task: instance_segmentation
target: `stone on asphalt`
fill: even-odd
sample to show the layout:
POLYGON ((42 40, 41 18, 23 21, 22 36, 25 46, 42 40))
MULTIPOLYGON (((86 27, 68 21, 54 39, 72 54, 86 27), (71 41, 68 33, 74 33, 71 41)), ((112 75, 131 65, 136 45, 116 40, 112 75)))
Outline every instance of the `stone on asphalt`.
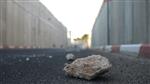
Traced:
POLYGON ((74 77, 81 78, 89 80, 93 79, 98 76, 100 76, 104 74, 109 71, 112 66, 112 65, 107 58, 100 55, 94 55, 90 56, 83 58, 79 58, 74 61, 70 64, 67 64, 64 68, 65 73, 70 76, 74 77))
POLYGON ((51 59, 53 56, 47 56, 51 59))
POLYGON ((75 55, 71 53, 70 53, 66 55, 66 59, 69 61, 71 61, 75 60, 75 55))
POLYGON ((31 59, 27 57, 26 60, 27 61, 29 61, 31 59))

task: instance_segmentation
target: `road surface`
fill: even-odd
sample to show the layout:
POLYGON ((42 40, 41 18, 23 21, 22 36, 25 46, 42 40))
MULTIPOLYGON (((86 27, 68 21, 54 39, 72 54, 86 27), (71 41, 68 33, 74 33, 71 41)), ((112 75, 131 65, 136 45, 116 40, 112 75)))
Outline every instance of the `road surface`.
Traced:
POLYGON ((101 51, 95 50, 83 50, 79 52, 75 51, 71 52, 73 53, 78 57, 85 57, 89 55, 96 54, 100 54, 108 58, 112 64, 113 66, 109 73, 90 81, 85 80, 76 78, 71 78, 67 76, 66 77, 63 71, 64 63, 65 63, 69 62, 65 59, 65 55, 68 53, 65 50, 61 49, 47 49, 39 50, 41 49, 38 49, 34 50, 0 50, 0 84, 150 84, 150 60, 145 59, 141 59, 128 56, 119 54, 106 53, 101 51))

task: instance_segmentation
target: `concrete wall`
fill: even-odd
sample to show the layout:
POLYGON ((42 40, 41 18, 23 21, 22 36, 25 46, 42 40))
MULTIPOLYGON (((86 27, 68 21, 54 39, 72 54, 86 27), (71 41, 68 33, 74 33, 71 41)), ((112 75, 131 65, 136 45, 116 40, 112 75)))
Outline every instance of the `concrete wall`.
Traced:
POLYGON ((105 5, 102 7, 102 11, 101 9, 100 12, 98 16, 102 16, 101 17, 97 17, 97 18, 92 31, 92 44, 95 48, 96 47, 100 45, 107 45, 107 35, 108 37, 107 30, 108 32, 107 25, 107 5, 105 5), (98 27, 102 26, 101 27, 101 28, 98 27))
POLYGON ((133 0, 135 2, 136 1, 136 3, 133 3, 133 43, 147 43, 148 41, 148 37, 147 39, 148 34, 147 29, 148 28, 147 23, 147 18, 148 20, 147 15, 148 13, 146 9, 147 9, 146 6, 147 8, 146 3, 147 5, 146 1, 148 0, 133 0))
POLYGON ((108 45, 128 44, 148 43, 150 42, 150 37, 149 39, 150 33, 149 25, 150 17, 149 19, 150 11, 149 7, 150 3, 149 0, 104 0, 104 3, 102 9, 101 7, 101 11, 108 11, 103 14, 103 12, 100 12, 98 16, 92 31, 93 33, 92 44, 93 48, 95 46, 108 45), (102 22, 106 22, 104 23, 107 24, 107 27, 101 24, 102 22), (104 34, 103 38, 100 37, 104 34), (108 15, 106 16, 104 18, 104 15, 108 15), (108 30, 108 31, 104 31, 106 30, 108 30), (104 21, 107 20, 109 21, 104 21), (94 33, 97 32, 96 34, 94 33), (106 6, 108 7, 105 7, 106 6), (105 30, 104 29, 105 27, 105 30), (99 31, 96 31, 97 30, 99 31))
POLYGON ((7 47, 13 46, 18 47, 23 47, 42 48, 51 48, 56 47, 54 48, 66 47, 67 45, 67 31, 65 27, 50 13, 46 7, 37 0, 1 0, 0 3, 0 46, 7 47))
POLYGON ((2 1, 0 3, 0 45, 5 45, 6 41, 6 2, 2 1))

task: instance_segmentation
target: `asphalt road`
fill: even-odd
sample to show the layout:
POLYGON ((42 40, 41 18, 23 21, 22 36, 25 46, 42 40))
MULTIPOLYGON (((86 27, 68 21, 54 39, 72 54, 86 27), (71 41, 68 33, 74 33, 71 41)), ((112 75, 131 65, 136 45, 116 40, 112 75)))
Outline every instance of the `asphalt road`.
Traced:
POLYGON ((41 50, 35 49, 37 50, 0 50, 0 84, 150 84, 150 60, 136 58, 125 55, 117 54, 105 53, 100 51, 94 50, 83 50, 79 52, 71 52, 73 53, 78 57, 85 57, 89 55, 96 54, 100 54, 108 58, 112 64, 113 66, 109 73, 90 81, 85 80, 76 78, 71 78, 67 76, 66 77, 63 71, 64 63, 68 62, 65 58, 66 53, 65 50, 59 49, 45 49, 41 50))

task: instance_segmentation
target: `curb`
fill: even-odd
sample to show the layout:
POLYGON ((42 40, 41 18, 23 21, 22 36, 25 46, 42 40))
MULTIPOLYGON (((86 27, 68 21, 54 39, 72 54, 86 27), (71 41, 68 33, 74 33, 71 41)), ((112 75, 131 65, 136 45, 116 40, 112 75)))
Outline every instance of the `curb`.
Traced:
POLYGON ((8 45, 2 46, 4 45, 0 45, 0 49, 31 49, 35 47, 29 46, 20 46, 8 45))
POLYGON ((150 44, 132 44, 130 45, 115 45, 101 46, 99 49, 106 52, 115 53, 124 53, 132 55, 136 55, 138 57, 149 58, 150 60, 150 44))

